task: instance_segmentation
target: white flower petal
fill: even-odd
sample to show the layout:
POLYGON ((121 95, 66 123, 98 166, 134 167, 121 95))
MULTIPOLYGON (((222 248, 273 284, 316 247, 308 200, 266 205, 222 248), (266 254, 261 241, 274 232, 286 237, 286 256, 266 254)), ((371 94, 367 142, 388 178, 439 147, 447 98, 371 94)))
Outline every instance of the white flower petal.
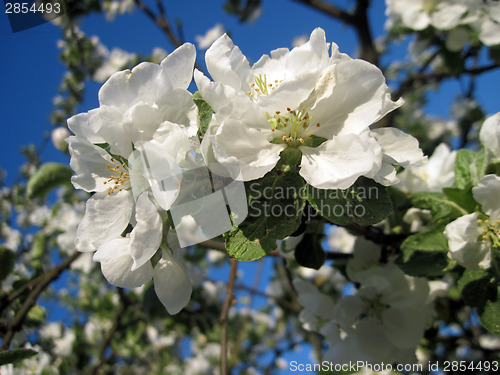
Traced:
POLYGON ((495 222, 500 220, 500 177, 495 175, 490 174, 485 176, 479 181, 478 186, 473 188, 472 191, 475 200, 480 203, 485 213, 490 216, 490 221, 495 222))
POLYGON ((164 251, 161 259, 154 268, 154 288, 158 297, 167 310, 169 314, 173 315, 178 313, 183 308, 187 305, 191 297, 192 289, 191 281, 183 265, 176 260, 172 255, 165 251, 164 251))
POLYGON ((456 261, 465 267, 474 270, 478 270, 487 268, 491 265, 490 250, 491 246, 486 242, 478 241, 478 237, 482 234, 477 222, 477 213, 473 213, 460 217, 446 226, 444 234, 448 241, 450 251, 448 254, 449 258, 456 261))
POLYGON ((354 134, 346 134, 327 141, 315 148, 305 147, 300 148, 303 154, 301 165, 300 174, 308 183, 317 188, 324 189, 345 189, 351 186, 355 182, 357 178, 367 173, 371 170, 375 160, 375 156, 369 143, 354 134))
POLYGON ((150 262, 145 263, 140 267, 132 271, 131 269, 133 261, 130 252, 130 239, 121 237, 118 237, 100 246, 94 255, 94 261, 101 262, 101 269, 104 276, 110 283, 118 287, 125 288, 133 288, 142 286, 152 278, 153 274, 153 268, 150 262))
POLYGON ((216 135, 212 137, 212 141, 214 154, 217 159, 228 171, 233 179, 246 181, 256 179, 263 176, 274 167, 279 159, 279 154, 285 145, 269 143, 267 135, 254 128, 249 128, 239 121, 230 119, 219 127, 216 135))
POLYGON ((487 118, 484 122, 481 128, 479 133, 479 137, 481 142, 486 148, 489 152, 493 154, 495 158, 500 158, 500 112, 487 118))
POLYGON ((143 193, 138 199, 136 203, 136 212, 135 217, 137 223, 130 235, 131 242, 130 247, 131 255, 133 260, 133 264, 131 270, 133 271, 140 267, 151 259, 158 249, 161 243, 162 235, 162 223, 160 214, 158 212, 156 207, 150 200, 147 193, 143 193))
POLYGON ((451 4, 447 2, 443 2, 439 4, 438 3, 436 11, 432 13, 431 19, 432 25, 438 29, 443 30, 449 30, 456 27, 460 22, 461 18, 467 11, 467 6, 464 4, 451 4))
POLYGON ((196 57, 196 51, 195 46, 189 43, 185 43, 167 56, 161 63, 161 72, 158 78, 158 95, 160 96, 173 90, 178 88, 183 89, 187 89, 191 82, 193 74, 194 65, 196 57))
POLYGON ((106 192, 99 192, 95 194, 87 201, 85 214, 77 229, 77 236, 75 243, 77 250, 82 251, 92 251, 108 241, 121 235, 128 225, 134 206, 133 198, 131 192, 123 190, 110 194, 106 192))
POLYGON ((99 109, 94 109, 86 113, 83 113, 75 115, 68 119, 67 122, 69 128, 76 136, 82 137, 86 139, 92 143, 105 143, 104 139, 98 134, 98 132, 101 126, 101 123, 99 115, 99 109))
POLYGON ((303 307, 315 316, 325 319, 330 319, 334 310, 334 304, 332 299, 326 295, 322 294, 312 283, 299 279, 295 279, 293 282, 294 287, 299 294, 298 301, 303 307))
POLYGON ((207 68, 214 81, 218 81, 228 85, 237 90, 242 89, 242 82, 249 82, 251 77, 251 72, 249 63, 238 47, 234 45, 230 37, 226 34, 225 34, 218 39, 217 39, 207 51, 205 57, 207 68))
POLYGON ((315 120, 322 126, 314 131, 316 135, 329 138, 333 135, 344 133, 360 133, 389 112, 397 108, 403 104, 402 98, 396 102, 391 101, 389 89, 386 84, 382 72, 374 65, 362 60, 342 60, 327 69, 319 80, 315 90, 305 103, 316 102, 312 107, 310 113, 315 116, 315 120))
POLYGON ((390 158, 391 164, 397 164, 406 167, 413 165, 420 165, 427 159, 423 154, 422 150, 419 147, 418 140, 396 128, 381 128, 372 130, 372 134, 380 144, 382 146, 382 150, 385 155, 390 158))
POLYGON ((71 181, 75 188, 84 190, 88 192, 98 191, 107 191, 109 186, 105 182, 109 180, 110 170, 106 165, 109 164, 115 164, 111 162, 111 156, 103 149, 87 141, 84 137, 72 136, 67 139, 69 146, 69 151, 71 155, 70 165, 76 174, 71 177, 71 181))
POLYGON ((500 24, 487 18, 482 21, 482 24, 480 33, 479 38, 481 42, 488 46, 495 46, 500 44, 500 24))
POLYGON ((99 94, 99 101, 101 105, 112 106, 125 111, 139 98, 146 103, 154 103, 157 93, 157 87, 156 83, 161 67, 157 64, 147 62, 143 62, 132 69, 132 71, 126 70, 113 74, 100 89, 99 94))

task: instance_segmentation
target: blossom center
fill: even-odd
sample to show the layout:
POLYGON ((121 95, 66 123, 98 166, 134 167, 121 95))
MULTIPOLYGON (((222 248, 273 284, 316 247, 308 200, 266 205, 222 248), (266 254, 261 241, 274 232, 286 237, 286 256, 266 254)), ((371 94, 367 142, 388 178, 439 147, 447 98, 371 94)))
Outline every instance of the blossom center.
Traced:
POLYGON ((481 229, 481 237, 483 241, 487 241, 491 242, 493 247, 500 248, 500 221, 493 222, 493 223, 488 220, 484 220, 478 219, 478 224, 481 229))
POLYGON ((119 161, 111 157, 111 162, 121 162, 114 165, 107 164, 106 166, 110 171, 111 173, 108 180, 103 182, 103 184, 109 184, 112 186, 108 187, 108 194, 112 194, 116 191, 121 191, 125 188, 130 187, 128 167, 122 157, 118 155, 119 161))
POLYGON ((311 121, 314 116, 309 116, 305 109, 299 110, 292 110, 287 107, 287 112, 284 114, 277 110, 273 116, 266 114, 268 121, 271 126, 271 131, 277 135, 272 139, 271 143, 285 143, 289 146, 293 147, 297 147, 303 144, 307 146, 312 146, 311 142, 313 134, 312 129, 320 126, 319 122, 315 123, 311 121))
POLYGON ((268 81, 266 75, 259 74, 254 76, 254 82, 250 84, 251 90, 246 93, 253 99, 256 100, 262 95, 269 95, 272 91, 276 89, 282 81, 277 79, 273 81, 268 81))
POLYGON ((365 298, 366 297, 361 297, 364 303, 364 308, 362 318, 370 316, 377 318, 382 323, 382 313, 390 307, 390 306, 382 301, 383 296, 379 294, 375 298, 371 299, 365 298))
POLYGON ((436 1, 434 0, 425 0, 423 6, 423 10, 428 13, 431 13, 435 11, 437 6, 436 1))

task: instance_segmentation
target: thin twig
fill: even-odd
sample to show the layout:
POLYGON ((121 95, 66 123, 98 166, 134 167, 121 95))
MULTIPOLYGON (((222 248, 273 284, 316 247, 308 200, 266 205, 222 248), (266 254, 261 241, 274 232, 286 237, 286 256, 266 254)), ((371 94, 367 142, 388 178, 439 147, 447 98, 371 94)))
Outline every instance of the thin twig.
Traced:
POLYGON ((121 321, 129 304, 128 298, 125 292, 122 288, 117 288, 118 293, 120 297, 120 302, 116 311, 112 326, 106 333, 103 337, 103 339, 99 349, 98 358, 98 362, 92 369, 89 373, 93 375, 99 374, 99 369, 103 366, 106 360, 106 356, 105 356, 107 348, 109 347, 114 336, 121 326, 122 322, 121 321))
POLYGON ((145 4, 140 0, 134 0, 135 4, 164 32, 170 41, 174 46, 178 47, 182 45, 182 41, 176 36, 171 27, 166 17, 159 17, 145 4))
POLYGON ((218 320, 221 325, 221 375, 228 375, 227 344, 227 321, 228 313, 230 308, 233 303, 234 297, 234 285, 236 277, 237 269, 237 260, 231 257, 230 261, 231 265, 230 272, 224 304, 220 315, 218 320))
MULTIPOLYGON (((165 34, 171 43, 176 47, 182 46, 183 42, 174 32, 166 16, 166 12, 164 7, 161 1, 157 0, 157 6, 160 12, 160 16, 158 16, 141 0, 134 0, 135 4, 161 29, 165 34)), ((205 70, 195 61, 195 68, 205 73, 205 70)))
POLYGON ((476 68, 466 69, 460 72, 454 72, 446 70, 436 71, 425 73, 414 74, 405 79, 400 85, 395 95, 397 97, 401 97, 407 92, 414 89, 426 84, 432 82, 438 83, 445 79, 450 78, 457 78, 465 74, 475 76, 495 69, 500 68, 500 65, 496 63, 476 68))
POLYGON ((36 284, 32 284, 33 288, 21 307, 17 312, 11 322, 7 324, 6 332, 0 350, 3 351, 8 349, 16 332, 20 329, 27 315, 36 302, 38 298, 51 282, 59 278, 63 271, 68 268, 71 264, 82 253, 75 252, 58 265, 47 272, 40 278, 38 280, 36 284))

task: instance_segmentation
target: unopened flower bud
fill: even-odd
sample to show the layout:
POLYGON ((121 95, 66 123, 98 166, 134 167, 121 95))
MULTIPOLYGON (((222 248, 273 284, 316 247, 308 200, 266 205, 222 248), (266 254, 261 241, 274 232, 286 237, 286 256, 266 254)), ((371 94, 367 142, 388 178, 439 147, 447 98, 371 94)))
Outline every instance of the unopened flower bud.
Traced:
POLYGON ((59 150, 64 152, 67 150, 68 146, 65 140, 70 134, 70 133, 66 128, 61 127, 53 129, 51 136, 51 137, 54 147, 59 150))

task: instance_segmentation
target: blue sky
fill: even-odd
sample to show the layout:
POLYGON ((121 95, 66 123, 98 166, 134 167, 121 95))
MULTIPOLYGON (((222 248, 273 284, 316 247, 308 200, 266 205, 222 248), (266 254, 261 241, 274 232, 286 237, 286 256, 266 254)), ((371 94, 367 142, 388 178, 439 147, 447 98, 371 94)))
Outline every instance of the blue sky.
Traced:
MULTIPOLYGON (((56 94, 64 69, 58 58, 57 41, 60 37, 60 30, 51 24, 46 24, 13 34, 6 15, 3 11, 0 17, 0 42, 3 57, 0 61, 0 114, 3 137, 0 166, 8 172, 7 182, 11 183, 17 175, 17 171, 23 160, 18 147, 31 143, 41 144, 43 137, 50 133, 51 127, 49 119, 52 108, 52 99, 56 94)), ((186 1, 168 2, 167 14, 172 23, 177 19, 181 20, 186 41, 194 42, 194 38, 220 22, 231 32, 234 41, 248 57, 250 61, 255 61, 263 54, 280 47, 291 47, 293 38, 300 35, 308 35, 316 27, 321 27, 326 31, 327 39, 338 44, 342 52, 355 55, 356 38, 353 32, 338 22, 291 0, 263 0, 263 13, 252 25, 240 24, 236 18, 225 13, 222 9, 225 0, 210 1, 194 0, 186 1)), ((112 22, 107 22, 103 15, 93 15, 85 20, 81 26, 87 35, 97 35, 108 48, 118 47, 126 51, 147 54, 155 47, 161 47, 171 52, 173 48, 158 28, 137 9, 132 15, 119 16, 112 22)), ((430 113, 448 116, 449 105, 460 88, 458 82, 449 82, 428 106, 430 113)), ((484 87, 500 87, 500 73, 494 72, 485 76, 478 84, 478 90, 489 114, 499 110, 497 98, 484 87)), ((375 35, 382 35, 385 21, 383 1, 375 1, 370 13, 372 25, 375 35)), ((99 85, 91 82, 88 86, 86 98, 79 111, 85 111, 98 106, 97 95, 99 85)), ((49 144, 42 156, 44 161, 54 160, 63 162, 67 160, 49 144)), ((393 56, 405 57, 405 44, 393 49, 393 56)), ((353 1, 345 0, 335 3, 351 5, 353 1)), ((203 61, 203 51, 199 51, 199 60, 203 61)))
MULTIPOLYGON (((61 38, 60 29, 49 23, 14 34, 3 11, 0 16, 0 47, 2 51, 0 62, 0 122, 3 136, 0 151, 0 168, 7 171, 7 184, 12 184, 24 159, 19 150, 20 146, 32 143, 36 145, 42 144, 44 136, 49 136, 52 126, 49 119, 53 107, 52 100, 56 96, 64 68, 58 57, 57 40, 61 38)), ((217 23, 222 23, 231 33, 234 43, 239 46, 250 61, 257 61, 261 55, 279 47, 291 47, 293 38, 302 35, 309 35, 315 27, 323 27, 329 40, 338 44, 342 52, 355 56, 357 40, 353 32, 338 22, 291 0, 263 0, 263 14, 252 25, 240 24, 236 18, 225 13, 222 9, 225 0, 167 1, 167 14, 172 23, 177 19, 182 20, 185 40, 194 43, 196 35, 202 34, 217 23)), ((102 43, 110 49, 117 47, 130 52, 149 54, 156 46, 172 52, 173 47, 157 27, 139 10, 130 15, 119 16, 112 22, 107 22, 103 15, 94 15, 84 20, 81 27, 88 36, 98 35, 102 43)), ((489 115, 499 111, 498 90, 500 86, 500 71, 486 74, 478 83, 479 99, 489 115)), ((447 117, 449 113, 449 106, 460 89, 458 82, 449 82, 434 96, 427 107, 430 113, 447 117)), ((382 35, 385 22, 383 0, 376 0, 370 14, 375 35, 382 35)), ((87 87, 86 98, 79 111, 83 112, 98 106, 97 95, 100 85, 91 82, 87 87)), ((56 161, 67 163, 68 159, 49 143, 42 154, 42 161, 56 161)), ((404 57, 406 52, 406 44, 392 49, 393 56, 404 57)), ((245 272, 250 278, 254 271, 256 264, 251 264, 245 272)), ((354 1, 344 0, 334 3, 351 5, 354 1)), ((271 261, 266 261, 266 273, 271 271, 271 261)), ((203 61, 203 51, 199 51, 199 62, 203 61)), ((264 288, 267 280, 263 277, 260 287, 264 288)))

